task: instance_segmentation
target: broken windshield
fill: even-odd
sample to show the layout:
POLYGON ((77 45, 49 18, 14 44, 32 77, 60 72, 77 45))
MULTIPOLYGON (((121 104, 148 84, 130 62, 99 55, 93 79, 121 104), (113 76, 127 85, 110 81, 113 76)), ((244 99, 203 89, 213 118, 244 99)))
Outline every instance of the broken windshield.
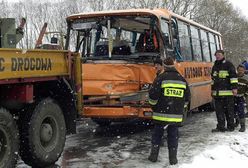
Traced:
POLYGON ((74 20, 71 25, 72 30, 70 35, 70 39, 73 39, 77 42, 70 42, 71 49, 81 53, 81 54, 84 59, 100 60, 109 59, 114 60, 139 59, 137 60, 151 59, 158 56, 159 52, 159 42, 160 38, 159 33, 157 26, 157 18, 150 16, 114 16, 112 17, 100 17, 85 19, 74 20), (73 47, 72 44, 77 44, 73 47))

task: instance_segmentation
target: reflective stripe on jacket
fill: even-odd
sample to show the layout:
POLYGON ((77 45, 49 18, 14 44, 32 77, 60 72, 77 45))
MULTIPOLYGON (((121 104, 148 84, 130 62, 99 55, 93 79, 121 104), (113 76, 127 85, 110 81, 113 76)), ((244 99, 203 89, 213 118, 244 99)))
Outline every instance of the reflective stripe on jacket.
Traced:
POLYGON ((216 97, 231 96, 233 96, 233 92, 232 91, 233 89, 237 89, 238 80, 236 72, 234 65, 230 62, 224 59, 222 60, 216 60, 212 69, 212 74, 211 72, 212 80, 212 86, 211 84, 212 91, 212 95, 216 97))
POLYGON ((217 91, 213 90, 212 93, 213 96, 218 96, 216 95, 221 96, 233 96, 233 94, 232 90, 219 90, 217 91))
POLYGON ((153 114, 152 118, 155 120, 170 122, 182 122, 183 118, 183 115, 167 114, 165 114, 153 112, 153 114))
POLYGON ((243 96, 248 93, 248 75, 244 74, 243 76, 238 76, 238 96, 241 96, 239 97, 243 96))
POLYGON ((162 122, 182 122, 185 101, 189 101, 190 97, 190 93, 188 85, 186 81, 179 73, 176 69, 173 67, 168 68, 167 66, 166 70, 155 79, 151 88, 149 91, 149 102, 152 107, 153 111, 153 115, 152 118, 157 121, 162 122))

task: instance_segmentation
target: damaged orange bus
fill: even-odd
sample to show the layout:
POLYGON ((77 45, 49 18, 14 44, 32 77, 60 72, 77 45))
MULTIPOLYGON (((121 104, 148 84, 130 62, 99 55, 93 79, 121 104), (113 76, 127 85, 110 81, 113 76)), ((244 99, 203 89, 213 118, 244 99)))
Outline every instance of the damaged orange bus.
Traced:
POLYGON ((132 9, 128 10, 108 11, 75 14, 67 17, 68 30, 67 34, 66 49, 81 53, 82 65, 82 77, 83 109, 81 115, 84 117, 88 117, 101 126, 108 125, 112 122, 135 118, 150 118, 151 114, 151 110, 147 102, 147 92, 153 81, 156 73, 154 67, 153 62, 155 58, 159 57, 163 59, 168 56, 173 56, 177 62, 176 66, 179 71, 186 79, 190 85, 191 95, 189 110, 202 107, 212 101, 210 90, 211 84, 211 78, 210 74, 215 51, 222 48, 221 34, 209 28, 164 9, 132 9))

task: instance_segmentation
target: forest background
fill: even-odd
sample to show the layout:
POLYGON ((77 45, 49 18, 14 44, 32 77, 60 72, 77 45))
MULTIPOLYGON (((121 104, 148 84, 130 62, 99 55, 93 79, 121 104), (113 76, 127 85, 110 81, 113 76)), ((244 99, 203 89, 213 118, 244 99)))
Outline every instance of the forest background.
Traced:
POLYGON ((178 14, 186 17, 202 24, 221 33, 225 51, 227 58, 237 65, 243 61, 248 59, 248 18, 242 14, 240 10, 234 7, 229 0, 51 0, 44 0, 40 1, 36 0, 21 0, 17 1, 0 0, 0 18, 14 17, 18 23, 22 17, 26 18, 27 22, 25 26, 25 35, 18 47, 26 49, 30 49, 34 48, 37 38, 44 23, 47 22, 48 26, 47 31, 57 31, 66 33, 66 17, 72 14, 106 10, 114 10, 136 8, 166 8, 178 14))

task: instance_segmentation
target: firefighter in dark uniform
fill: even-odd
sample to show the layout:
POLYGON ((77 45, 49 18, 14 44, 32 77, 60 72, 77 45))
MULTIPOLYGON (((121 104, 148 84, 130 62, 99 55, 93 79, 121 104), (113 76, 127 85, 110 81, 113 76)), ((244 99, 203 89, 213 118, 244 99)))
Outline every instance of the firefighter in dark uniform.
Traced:
POLYGON ((217 126, 216 128, 211 131, 213 132, 217 132, 234 131, 234 98, 237 94, 237 85, 238 81, 236 71, 234 66, 231 62, 226 60, 224 56, 224 51, 222 50, 217 50, 215 53, 216 60, 212 69, 212 71, 211 76, 213 81, 212 84, 212 96, 214 97, 215 103, 216 112, 217 120, 217 126), (227 128, 225 127, 226 125, 226 120, 227 122, 227 128))
POLYGON ((150 90, 149 91, 149 102, 152 107, 153 111, 152 117, 154 122, 154 128, 152 136, 152 146, 150 155, 148 159, 153 162, 156 162, 158 157, 161 140, 165 129, 167 128, 167 140, 169 155, 169 160, 171 165, 177 164, 177 160, 178 136, 178 123, 181 123, 183 119, 183 114, 185 102, 188 102, 190 93, 188 85, 186 81, 179 73, 175 68, 174 63, 174 58, 169 57, 164 60, 165 68, 164 72, 160 74, 156 77, 150 90))
POLYGON ((248 92, 248 75, 245 74, 245 66, 242 64, 241 64, 237 67, 238 77, 238 93, 235 97, 235 116, 236 120, 235 127, 239 125, 239 122, 241 127, 239 131, 241 132, 245 132, 245 110, 244 112, 245 105, 244 107, 245 101, 245 96, 248 92))

